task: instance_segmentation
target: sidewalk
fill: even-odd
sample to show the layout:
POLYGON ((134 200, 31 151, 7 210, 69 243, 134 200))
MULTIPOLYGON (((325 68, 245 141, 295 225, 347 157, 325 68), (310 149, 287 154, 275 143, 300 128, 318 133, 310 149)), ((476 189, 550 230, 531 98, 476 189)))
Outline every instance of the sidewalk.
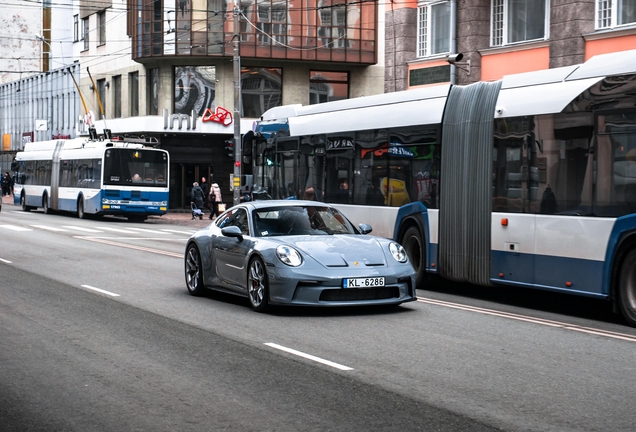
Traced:
MULTIPOLYGON (((193 229, 199 229, 208 226, 212 221, 208 219, 209 213, 205 214, 202 220, 196 219, 192 221, 191 211, 172 211, 162 216, 149 216, 145 223, 154 224, 170 224, 190 227, 193 229)), ((16 211, 20 210, 20 205, 13 205, 13 196, 2 196, 1 212, 16 211)), ((34 211, 42 211, 41 209, 34 211)))

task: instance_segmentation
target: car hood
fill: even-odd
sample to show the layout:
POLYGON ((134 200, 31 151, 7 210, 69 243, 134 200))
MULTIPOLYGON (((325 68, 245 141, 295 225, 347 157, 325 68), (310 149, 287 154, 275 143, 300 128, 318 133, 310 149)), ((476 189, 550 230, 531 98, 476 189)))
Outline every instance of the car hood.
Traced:
POLYGON ((376 238, 368 236, 354 235, 332 235, 328 236, 305 236, 286 240, 304 254, 309 255, 319 263, 327 267, 370 266, 382 266, 386 264, 386 260, 382 246, 376 238))

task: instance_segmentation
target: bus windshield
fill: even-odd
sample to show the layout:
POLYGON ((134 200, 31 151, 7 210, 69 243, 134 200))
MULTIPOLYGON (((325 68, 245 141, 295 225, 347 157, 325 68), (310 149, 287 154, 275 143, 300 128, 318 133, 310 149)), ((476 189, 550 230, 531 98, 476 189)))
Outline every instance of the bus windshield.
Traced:
POLYGON ((104 171, 103 184, 119 186, 124 185, 140 185, 152 187, 167 187, 167 176, 168 162, 166 153, 141 149, 111 148, 106 150, 104 160, 104 171))

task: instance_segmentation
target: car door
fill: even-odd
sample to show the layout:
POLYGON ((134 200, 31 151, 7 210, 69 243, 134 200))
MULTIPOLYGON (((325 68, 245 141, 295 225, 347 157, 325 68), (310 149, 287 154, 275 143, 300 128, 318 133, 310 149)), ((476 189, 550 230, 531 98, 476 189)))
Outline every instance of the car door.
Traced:
POLYGON ((235 237, 221 236, 216 238, 214 249, 216 272, 221 282, 229 288, 234 289, 239 291, 243 291, 246 283, 246 258, 249 251, 253 248, 254 242, 250 234, 247 211, 244 208, 240 207, 232 211, 219 225, 221 229, 232 226, 236 226, 240 228, 243 235, 243 240, 235 237))

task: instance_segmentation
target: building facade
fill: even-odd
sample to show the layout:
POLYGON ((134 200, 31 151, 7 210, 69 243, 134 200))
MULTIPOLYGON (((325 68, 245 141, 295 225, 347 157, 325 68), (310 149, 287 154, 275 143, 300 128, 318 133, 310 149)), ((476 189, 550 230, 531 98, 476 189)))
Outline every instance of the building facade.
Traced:
POLYGON ((554 0, 474 0, 428 1, 407 0, 393 3, 385 10, 386 30, 386 57, 385 92, 403 90, 446 82, 462 84, 500 79, 505 75, 579 64, 595 55, 632 49, 636 48, 636 3, 632 0, 582 0, 576 1, 554 0), (462 53, 462 58, 453 65, 447 61, 449 55, 462 53))

